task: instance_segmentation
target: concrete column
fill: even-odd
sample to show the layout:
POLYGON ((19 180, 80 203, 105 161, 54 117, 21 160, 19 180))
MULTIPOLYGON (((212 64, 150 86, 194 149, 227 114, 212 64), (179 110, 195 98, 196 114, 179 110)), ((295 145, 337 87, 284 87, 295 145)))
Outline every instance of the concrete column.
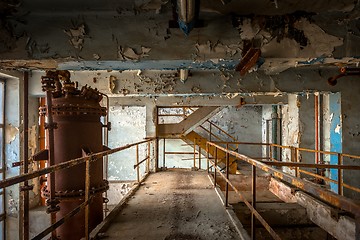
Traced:
MULTIPOLYGON (((20 118, 20 83, 19 79, 21 75, 15 77, 7 75, 2 75, 0 72, 0 77, 6 81, 5 90, 5 152, 5 178, 8 178, 16 176, 20 174, 20 167, 12 167, 12 163, 20 161, 20 155, 21 151, 20 146, 20 129, 21 125, 20 118)), ((6 218, 6 238, 10 238, 15 240, 20 239, 20 234, 21 228, 19 228, 21 215, 19 211, 21 208, 19 200, 20 200, 19 185, 17 184, 6 188, 5 193, 5 212, 7 213, 6 218)))
MULTIPOLYGON (((153 103, 148 103, 146 106, 146 137, 149 138, 156 138, 157 136, 157 106, 153 103)), ((150 160, 150 171, 155 173, 158 167, 158 142, 156 141, 153 145, 153 156, 150 160)))
MULTIPOLYGON (((330 93, 324 95, 324 114, 325 114, 323 127, 324 129, 324 149, 329 151, 336 152, 342 152, 342 130, 341 107, 341 93, 330 93)), ((330 156, 326 156, 325 160, 331 164, 338 164, 338 159, 337 155, 332 155, 330 156)), ((338 179, 338 170, 334 169, 330 169, 330 178, 337 181, 338 179)), ((331 190, 337 193, 338 192, 338 188, 336 183, 330 183, 331 190)))
MULTIPOLYGON (((295 147, 299 147, 301 136, 299 116, 299 111, 300 105, 299 98, 297 94, 288 94, 288 104, 282 107, 282 141, 283 145, 291 146, 295 147)), ((282 160, 289 162, 291 161, 291 150, 284 150, 282 154, 282 160)), ((294 175, 295 171, 288 168, 284 168, 285 171, 289 173, 294 175)), ((269 109, 270 113, 271 113, 271 108, 269 109)))

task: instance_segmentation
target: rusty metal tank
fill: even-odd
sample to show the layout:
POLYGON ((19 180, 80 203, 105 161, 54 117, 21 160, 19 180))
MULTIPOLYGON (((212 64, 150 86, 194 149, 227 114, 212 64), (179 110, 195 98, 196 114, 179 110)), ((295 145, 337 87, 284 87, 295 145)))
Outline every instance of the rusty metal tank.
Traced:
MULTIPOLYGON (((66 71, 57 71, 51 73, 54 78, 54 87, 52 91, 52 105, 51 109, 52 119, 54 123, 53 137, 54 153, 54 164, 60 163, 84 156, 85 153, 96 153, 103 150, 102 139, 102 124, 99 117, 106 115, 106 108, 99 106, 103 95, 95 89, 85 86, 80 90, 78 90, 76 84, 70 81, 70 74, 66 71)), ((56 214, 56 218, 60 219, 84 202, 85 186, 85 163, 68 169, 59 170, 55 172, 55 196, 56 200, 60 201, 59 205, 60 209, 56 214)), ((89 223, 89 232, 97 226, 103 219, 103 200, 102 193, 108 189, 108 183, 103 178, 103 161, 100 159, 91 163, 90 170, 91 194, 95 196, 89 205, 90 218, 89 223)), ((67 240, 76 239, 81 239, 85 234, 85 212, 82 210, 56 230, 57 236, 61 239, 67 240)), ((43 196, 50 198, 50 181, 42 191, 43 196)), ((40 114, 48 114, 45 108, 40 108, 40 114)), ((48 135, 46 140, 50 141, 48 135)))

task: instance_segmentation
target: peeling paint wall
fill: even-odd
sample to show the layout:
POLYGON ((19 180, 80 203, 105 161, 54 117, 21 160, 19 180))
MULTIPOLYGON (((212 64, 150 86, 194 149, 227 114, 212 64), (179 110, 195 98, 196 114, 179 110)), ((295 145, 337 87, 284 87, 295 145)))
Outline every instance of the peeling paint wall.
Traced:
MULTIPOLYGON (((11 163, 20 161, 20 136, 19 132, 20 124, 20 113, 19 79, 14 77, 5 77, 6 81, 5 118, 5 122, 6 126, 5 131, 6 140, 5 147, 5 151, 6 171, 5 173, 6 179, 20 174, 19 168, 13 168, 11 163)), ((19 185, 17 184, 6 188, 5 193, 5 203, 7 216, 6 221, 6 235, 14 240, 19 239, 19 232, 18 227, 20 223, 20 214, 19 185)))
MULTIPOLYGON (((38 98, 30 97, 29 100, 29 119, 28 117, 29 124, 28 137, 29 141, 28 146, 29 147, 28 152, 28 156, 31 156, 38 152, 38 145, 39 141, 38 136, 38 132, 39 128, 38 124, 39 120, 39 100, 38 98)), ((41 185, 40 184, 39 178, 35 178, 29 183, 33 185, 33 189, 30 193, 30 199, 29 197, 30 205, 29 203, 30 208, 33 208, 40 205, 40 198, 41 200, 40 189, 41 185)), ((39 169, 38 165, 38 161, 29 165, 29 172, 38 170, 39 169)))
POLYGON ((218 4, 203 2, 200 17, 205 23, 204 27, 195 29, 190 35, 185 37, 179 28, 170 28, 168 23, 172 18, 171 1, 123 1, 121 5, 117 2, 108 1, 101 6, 94 2, 83 2, 82 6, 77 6, 73 3, 54 3, 50 8, 45 1, 37 1, 37 5, 28 1, 6 14, 12 21, 5 18, 7 22, 1 29, 4 33, 2 59, 36 59, 119 60, 129 59, 134 60, 169 60, 178 59, 185 60, 228 59, 241 57, 244 40, 255 39, 262 48, 265 57, 297 57, 301 56, 310 58, 333 55, 334 48, 342 48, 337 51, 337 55, 348 56, 354 51, 359 51, 356 45, 359 35, 356 24, 358 5, 354 5, 354 1, 348 0, 343 2, 335 1, 331 4, 325 1, 317 2, 316 7, 312 4, 282 2, 276 8, 273 2, 267 1, 253 1, 249 3, 240 1, 235 1, 224 6, 221 2, 214 0, 218 4), (274 51, 275 47, 282 45, 290 47, 274 51), (339 19, 339 21, 329 21, 329 19, 339 19), (238 16, 242 16, 239 25, 238 16))
MULTIPOLYGON (((209 120, 227 132, 241 142, 255 142, 257 143, 262 142, 262 106, 243 106, 239 108, 233 107, 226 107, 209 120)), ((262 157, 262 149, 258 146, 240 145, 238 152, 247 155, 251 157, 262 157)), ((222 137, 226 141, 234 141, 223 134, 221 134, 219 130, 212 128, 215 134, 222 137)))
MULTIPOLYGON (((145 138, 145 121, 146 111, 145 107, 136 107, 116 105, 110 107, 110 113, 109 120, 112 124, 112 129, 109 133, 109 147, 114 148, 136 142, 141 141, 145 138)), ((135 147, 113 154, 109 156, 109 168, 108 172, 109 180, 136 180, 136 172, 133 167, 135 163, 135 147)), ((145 145, 139 146, 140 160, 144 159, 146 155, 145 145)), ((144 166, 142 166, 142 172, 144 172, 144 166)))
MULTIPOLYGON (((283 145, 298 147, 300 146, 300 141, 301 135, 299 121, 300 121, 299 116, 299 107, 300 107, 298 98, 298 94, 288 94, 288 105, 284 105, 282 109, 282 141, 283 145)), ((284 150, 282 153, 282 160, 284 161, 291 162, 291 152, 288 150, 284 150)), ((284 168, 285 171, 291 174, 295 174, 295 171, 288 168, 284 168)))

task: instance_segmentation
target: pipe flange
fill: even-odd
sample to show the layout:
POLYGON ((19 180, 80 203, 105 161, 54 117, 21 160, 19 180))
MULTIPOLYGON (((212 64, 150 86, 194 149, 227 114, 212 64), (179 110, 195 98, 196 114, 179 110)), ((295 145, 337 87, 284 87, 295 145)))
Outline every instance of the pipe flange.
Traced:
MULTIPOLYGON (((61 200, 69 200, 79 198, 83 198, 85 195, 85 190, 81 189, 79 190, 74 190, 60 191, 56 191, 55 194, 55 198, 61 200)), ((107 180, 103 180, 103 182, 100 186, 96 187, 91 187, 90 192, 91 195, 93 195, 107 191, 109 188, 109 183, 107 180)), ((48 190, 46 184, 41 191, 42 196, 46 198, 50 198, 50 190, 48 190)))
MULTIPOLYGON (((52 114, 55 115, 89 115, 106 116, 107 112, 106 108, 104 107, 96 107, 77 105, 71 105, 61 106, 55 105, 53 106, 52 107, 52 114)), ((46 115, 46 107, 40 107, 39 109, 39 113, 42 117, 46 115)))

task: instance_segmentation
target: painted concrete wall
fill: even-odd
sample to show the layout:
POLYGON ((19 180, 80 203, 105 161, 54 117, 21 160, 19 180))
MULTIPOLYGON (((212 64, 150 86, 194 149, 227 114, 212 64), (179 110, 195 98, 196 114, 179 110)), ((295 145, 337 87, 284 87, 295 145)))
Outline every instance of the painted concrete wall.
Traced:
MULTIPOLYGON (((7 76, 5 76, 6 81, 5 120, 5 152, 6 170, 5 177, 7 178, 19 175, 19 168, 13 168, 11 163, 20 161, 20 132, 19 130, 21 126, 20 119, 20 111, 19 78, 7 76)), ((20 200, 19 185, 17 184, 6 188, 5 193, 6 211, 7 215, 6 222, 6 236, 14 240, 19 239, 19 225, 21 216, 20 207, 20 200)))
MULTIPOLYGON (((146 111, 145 107, 135 106, 137 107, 115 105, 110 107, 110 114, 109 118, 112 125, 112 129, 109 133, 109 147, 114 148, 127 145, 125 144, 133 143, 144 140, 145 136, 145 119, 146 111)), ((135 147, 113 154, 109 156, 109 180, 136 180, 136 172, 133 167, 135 163, 135 147)), ((144 144, 139 147, 140 160, 144 159, 146 155, 144 144)), ((142 172, 145 170, 142 166, 142 172)))
MULTIPOLYGON (((262 106, 243 106, 239 108, 235 107, 226 107, 217 114, 210 119, 211 121, 241 142, 262 142, 262 106)), ((262 149, 258 146, 244 145, 240 146, 238 151, 243 154, 253 157, 261 157, 262 153, 262 149)), ((226 141, 234 141, 223 134, 218 129, 212 128, 215 134, 221 137, 226 141)), ((217 141, 216 139, 213 140, 217 141)))

